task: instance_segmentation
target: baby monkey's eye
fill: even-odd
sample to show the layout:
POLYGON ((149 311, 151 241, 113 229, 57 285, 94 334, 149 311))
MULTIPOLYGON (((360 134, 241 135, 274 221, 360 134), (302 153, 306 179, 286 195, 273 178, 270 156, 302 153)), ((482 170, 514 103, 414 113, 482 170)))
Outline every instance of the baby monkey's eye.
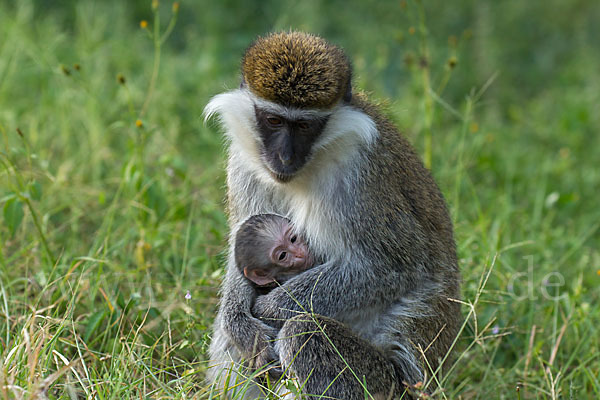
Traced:
POLYGON ((286 252, 281 252, 279 256, 279 261, 283 261, 285 258, 287 254, 286 252))
POLYGON ((297 236, 295 235, 293 236, 292 236, 290 240, 292 242, 290 243, 295 243, 296 239, 297 241, 297 236))
POLYGON ((266 119, 269 124, 273 126, 278 126, 282 125, 282 119, 275 116, 270 116, 266 118, 266 119))

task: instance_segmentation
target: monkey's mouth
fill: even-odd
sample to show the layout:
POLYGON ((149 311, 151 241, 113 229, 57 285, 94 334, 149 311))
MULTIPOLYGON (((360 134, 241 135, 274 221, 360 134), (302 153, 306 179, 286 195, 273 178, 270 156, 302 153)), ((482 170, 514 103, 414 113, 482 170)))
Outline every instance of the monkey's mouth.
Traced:
POLYGON ((292 180, 295 175, 296 174, 288 174, 276 173, 271 171, 271 175, 272 175, 274 179, 281 183, 286 183, 292 180))
POLYGON ((276 169, 272 166, 270 164, 267 160, 263 160, 263 164, 273 179, 280 183, 286 183, 290 181, 297 175, 297 171, 291 172, 293 173, 288 173, 280 171, 276 171, 276 169))
POLYGON ((269 173, 274 180, 279 183, 288 183, 306 169, 306 167, 312 158, 310 154, 303 156, 296 156, 294 161, 289 165, 283 165, 279 160, 275 158, 263 149, 261 156, 263 166, 269 173))

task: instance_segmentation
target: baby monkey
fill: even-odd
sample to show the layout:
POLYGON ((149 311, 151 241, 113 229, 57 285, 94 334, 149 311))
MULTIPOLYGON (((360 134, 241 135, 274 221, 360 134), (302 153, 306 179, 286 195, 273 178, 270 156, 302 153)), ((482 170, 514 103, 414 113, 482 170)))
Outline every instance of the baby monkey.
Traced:
POLYGON ((250 217, 241 225, 235 237, 234 250, 236 266, 244 275, 248 279, 253 283, 258 294, 265 294, 278 285, 312 267, 315 261, 309 250, 306 242, 293 231, 291 221, 284 217, 273 214, 258 214, 250 217))

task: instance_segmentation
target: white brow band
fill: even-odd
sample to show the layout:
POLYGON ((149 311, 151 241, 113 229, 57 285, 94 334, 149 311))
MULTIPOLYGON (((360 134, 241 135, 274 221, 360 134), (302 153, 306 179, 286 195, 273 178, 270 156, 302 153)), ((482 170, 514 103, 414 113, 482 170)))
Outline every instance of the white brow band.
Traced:
POLYGON ((335 108, 331 110, 307 109, 302 109, 290 106, 288 107, 260 98, 248 91, 248 95, 253 101, 255 105, 269 113, 275 114, 290 120, 300 120, 305 119, 309 120, 328 117, 334 112, 335 108))

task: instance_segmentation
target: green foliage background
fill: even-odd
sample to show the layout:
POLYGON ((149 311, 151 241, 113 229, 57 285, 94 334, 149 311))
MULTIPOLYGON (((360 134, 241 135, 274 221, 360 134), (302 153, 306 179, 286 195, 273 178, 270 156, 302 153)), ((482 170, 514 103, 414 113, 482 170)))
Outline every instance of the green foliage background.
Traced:
POLYGON ((154 15, 150 1, 0 1, 0 285, 0 397, 27 398, 44 395, 50 398, 208 398, 210 389, 203 381, 211 323, 216 307, 227 227, 224 211, 224 153, 222 137, 214 123, 203 124, 201 111, 211 96, 239 84, 239 61, 244 49, 258 35, 275 30, 297 29, 317 33, 346 49, 355 67, 355 86, 370 93, 427 159, 431 153, 431 168, 451 207, 464 280, 464 311, 467 324, 457 346, 458 361, 435 398, 600 398, 599 356, 600 211, 598 207, 600 143, 600 3, 593 0, 412 2, 398 1, 183 1, 173 31, 157 52, 152 36, 158 14, 163 33, 172 15, 172 2, 162 1, 154 15), (157 77, 151 85, 157 54, 161 55, 157 77), (480 281, 490 273, 484 289, 480 281))

